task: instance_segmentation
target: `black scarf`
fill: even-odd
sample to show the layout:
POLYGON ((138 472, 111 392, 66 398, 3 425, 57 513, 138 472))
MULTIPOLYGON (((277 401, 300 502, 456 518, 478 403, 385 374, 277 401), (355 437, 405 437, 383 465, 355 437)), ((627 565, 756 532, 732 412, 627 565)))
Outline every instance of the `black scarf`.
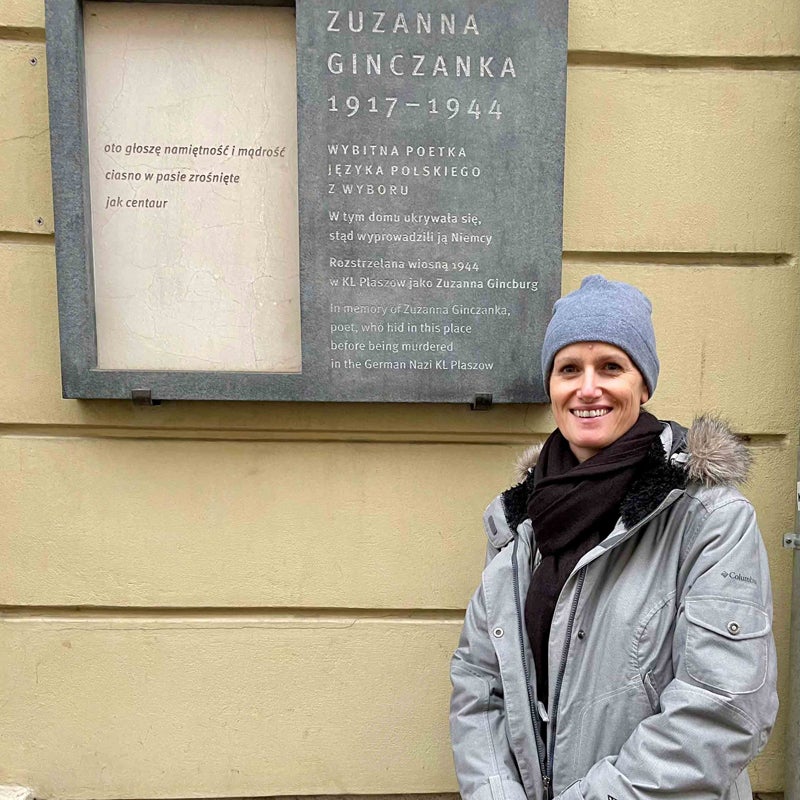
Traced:
POLYGON ((533 574, 525 605, 525 623, 533 653, 539 698, 547 704, 548 680, 548 642, 552 619, 560 591, 580 558, 609 534, 618 519, 620 506, 640 464, 663 429, 662 424, 648 412, 641 412, 635 424, 621 437, 584 462, 579 463, 561 432, 557 430, 546 440, 534 471, 534 487, 528 501, 528 514, 532 522, 537 547, 542 556, 540 564, 533 574))

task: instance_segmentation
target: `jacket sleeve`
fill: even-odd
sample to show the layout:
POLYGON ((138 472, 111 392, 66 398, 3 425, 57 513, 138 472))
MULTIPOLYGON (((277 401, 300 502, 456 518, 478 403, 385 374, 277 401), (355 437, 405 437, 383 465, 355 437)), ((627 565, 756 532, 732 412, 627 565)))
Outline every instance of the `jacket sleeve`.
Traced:
POLYGON ((685 800, 714 800, 722 795, 764 746, 777 714, 775 647, 771 632, 772 602, 767 559, 752 506, 739 494, 709 511, 705 506, 684 537, 684 556, 677 582, 677 607, 672 650, 674 677, 660 693, 658 712, 639 724, 616 755, 602 759, 560 795, 565 800, 652 800, 670 795, 685 800))
POLYGON ((483 589, 481 585, 468 606, 459 645, 451 661, 451 678, 453 689, 451 698, 450 725, 455 767, 461 795, 464 800, 527 800, 507 737, 503 689, 496 654, 489 638, 483 589))

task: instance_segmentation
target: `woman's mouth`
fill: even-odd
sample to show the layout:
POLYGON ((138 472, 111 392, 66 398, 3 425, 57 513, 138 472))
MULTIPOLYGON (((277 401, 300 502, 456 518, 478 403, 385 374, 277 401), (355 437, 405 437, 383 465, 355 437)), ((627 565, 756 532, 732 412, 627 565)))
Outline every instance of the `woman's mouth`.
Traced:
POLYGON ((609 408, 600 408, 596 409, 571 409, 570 413, 580 418, 591 418, 604 416, 612 410, 609 408))

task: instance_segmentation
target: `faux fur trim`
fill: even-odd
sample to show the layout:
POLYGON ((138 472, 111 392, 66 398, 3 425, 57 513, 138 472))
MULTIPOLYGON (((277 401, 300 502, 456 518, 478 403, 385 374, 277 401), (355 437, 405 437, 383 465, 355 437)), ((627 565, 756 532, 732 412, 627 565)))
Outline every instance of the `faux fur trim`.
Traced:
POLYGON ((725 422, 718 417, 708 415, 697 418, 688 431, 686 448, 688 456, 686 468, 689 479, 702 483, 707 486, 724 486, 735 485, 746 481, 752 461, 752 456, 740 437, 736 436, 725 422))
POLYGON ((514 477, 517 483, 524 482, 530 472, 535 467, 542 449, 544 443, 539 443, 529 447, 520 455, 515 463, 515 468, 514 477))
POLYGON ((538 460, 543 444, 539 443, 529 447, 520 455, 515 464, 515 478, 517 483, 502 494, 502 500, 507 522, 512 530, 516 530, 517 526, 527 518, 527 507, 529 495, 533 487, 533 470, 538 460))
MULTIPOLYGON (((740 437, 736 435, 725 421, 715 415, 704 415, 696 418, 687 433, 685 449, 688 459, 685 467, 689 480, 699 482, 707 486, 729 486, 746 482, 752 462, 752 456, 740 437)), ((524 481, 537 462, 543 445, 539 443, 528 447, 519 457, 515 463, 515 479, 518 483, 524 481)))
MULTIPOLYGON (((634 481, 621 507, 622 520, 629 527, 655 509, 672 489, 685 487, 688 482, 698 482, 708 487, 734 485, 746 481, 752 459, 751 455, 743 442, 724 421, 714 415, 705 415, 695 419, 686 436, 685 447, 680 447, 676 461, 667 460, 660 440, 655 441, 642 466, 641 473, 634 481)), ((526 518, 528 497, 533 485, 533 472, 543 445, 537 444, 525 449, 515 464, 517 484, 503 493, 502 498, 507 522, 513 531, 526 518)))
POLYGON ((661 440, 656 438, 640 467, 640 473, 633 481, 620 507, 620 516, 626 527, 630 528, 656 508, 672 490, 684 488, 687 482, 687 474, 684 467, 667 460, 661 440))
POLYGON ((515 531, 518 525, 528 517, 527 511, 528 499, 533 486, 533 472, 527 474, 526 479, 505 491, 502 495, 503 508, 505 513, 506 521, 512 531, 515 531))

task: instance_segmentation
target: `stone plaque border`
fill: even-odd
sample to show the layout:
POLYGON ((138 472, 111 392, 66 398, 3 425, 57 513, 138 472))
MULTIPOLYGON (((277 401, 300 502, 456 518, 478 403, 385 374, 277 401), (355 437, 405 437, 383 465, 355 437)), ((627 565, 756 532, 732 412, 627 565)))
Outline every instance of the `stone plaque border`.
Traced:
MULTIPOLYGON (((226 400, 410 402, 471 402, 476 409, 490 406, 493 402, 538 402, 546 400, 541 389, 533 388, 529 397, 509 396, 505 388, 476 384, 473 392, 462 397, 446 396, 434 387, 416 397, 354 396, 332 396, 318 375, 233 371, 115 370, 97 368, 97 352, 89 175, 89 162, 85 86, 82 0, 46 0, 46 40, 58 293, 63 397, 82 399, 131 399, 140 404, 163 400, 226 400)), ((295 7, 293 0, 135 0, 135 2, 295 7)), ((303 291, 303 268, 301 263, 301 296, 303 291)), ((531 352, 531 358, 538 360, 538 352, 531 352)), ((126 2, 132 0, 104 0, 108 2, 126 2)))

